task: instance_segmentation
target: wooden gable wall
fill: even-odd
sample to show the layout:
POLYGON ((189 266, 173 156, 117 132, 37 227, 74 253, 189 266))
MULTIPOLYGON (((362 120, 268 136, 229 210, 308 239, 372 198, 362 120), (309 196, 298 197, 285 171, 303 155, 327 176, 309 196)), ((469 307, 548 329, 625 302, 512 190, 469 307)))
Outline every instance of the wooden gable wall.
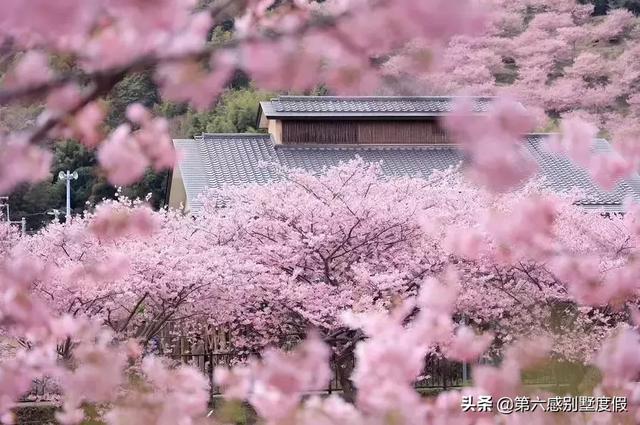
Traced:
POLYGON ((438 144, 447 143, 446 135, 435 120, 283 120, 281 126, 281 133, 278 138, 282 144, 438 144))

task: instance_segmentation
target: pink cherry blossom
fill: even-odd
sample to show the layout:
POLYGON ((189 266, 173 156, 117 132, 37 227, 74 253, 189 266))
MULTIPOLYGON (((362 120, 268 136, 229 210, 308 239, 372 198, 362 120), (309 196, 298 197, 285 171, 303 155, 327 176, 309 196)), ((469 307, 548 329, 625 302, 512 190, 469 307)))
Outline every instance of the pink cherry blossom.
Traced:
POLYGON ((0 166, 0 193, 8 193, 18 185, 25 182, 34 183, 43 180, 48 176, 52 158, 52 154, 48 151, 36 146, 29 144, 26 139, 18 138, 19 139, 0 140, 0 161, 3 163, 0 166))
POLYGON ((520 370, 515 364, 509 363, 505 363, 500 368, 483 365, 476 366, 472 372, 474 385, 482 390, 482 394, 489 394, 495 397, 515 395, 521 384, 520 377, 520 370))
MULTIPOLYGON (((594 152, 592 148, 594 139, 598 130, 592 125, 585 122, 578 118, 571 118, 563 120, 562 127, 562 139, 556 139, 554 149, 561 151, 567 155, 578 164, 586 168, 598 185, 606 190, 611 190, 623 179, 629 177, 637 167, 638 159, 634 155, 623 157, 616 152, 605 154, 594 152)), ((630 153, 626 145, 621 148, 630 153)))
POLYGON ((47 55, 40 51, 29 51, 23 56, 5 78, 4 82, 4 86, 13 88, 26 87, 42 84, 50 80, 53 74, 49 67, 47 55))
POLYGON ((457 281, 453 278, 448 284, 444 284, 434 278, 428 278, 423 282, 417 302, 420 307, 442 313, 450 313, 455 305, 459 289, 457 281))
POLYGON ((543 258, 554 249, 555 230, 554 226, 558 216, 558 201, 552 197, 538 198, 532 196, 518 203, 513 211, 491 214, 487 219, 487 230, 492 236, 497 249, 506 260, 512 257, 516 258, 523 254, 533 258, 543 258))
POLYGON ((446 250, 452 253, 460 256, 464 258, 475 259, 479 258, 485 252, 486 242, 481 234, 468 229, 464 231, 461 229, 453 229, 449 233, 443 245, 446 250))
POLYGON ((602 372, 605 385, 615 385, 635 379, 640 371, 640 358, 636 355, 637 351, 640 346, 640 338, 637 333, 627 329, 622 329, 619 333, 604 344, 595 361, 595 363, 602 372))
POLYGON ((624 179, 629 177, 636 172, 637 166, 635 161, 630 161, 615 153, 607 155, 601 155, 594 157, 590 165, 590 170, 594 180, 598 185, 606 190, 611 190, 624 179))
POLYGON ((60 88, 52 91, 47 98, 47 113, 52 114, 61 114, 66 112, 77 106, 81 99, 81 88, 75 84, 68 84, 60 88))
POLYGON ((495 191, 505 191, 513 189, 531 177, 536 170, 535 162, 524 151, 521 147, 522 136, 532 128, 533 120, 519 103, 507 100, 501 100, 493 104, 487 116, 474 115, 472 101, 463 98, 450 116, 445 117, 444 124, 462 146, 469 159, 468 169, 473 179, 495 191))
POLYGON ((213 71, 209 72, 201 68, 200 65, 194 62, 190 63, 180 63, 172 64, 170 63, 159 68, 156 74, 156 79, 161 83, 163 94, 166 98, 176 102, 181 102, 188 101, 195 107, 200 110, 206 109, 218 96, 222 91, 225 84, 231 76, 234 69, 234 65, 225 61, 219 56, 215 62, 213 71))
POLYGON ((79 403, 84 400, 98 402, 110 400, 114 393, 124 381, 123 370, 126 360, 124 353, 115 347, 109 347, 104 344, 108 341, 100 341, 96 344, 89 344, 81 345, 74 350, 74 356, 78 359, 79 367, 73 371, 69 371, 60 378, 68 389, 67 398, 72 404, 79 403))
POLYGON ((104 109, 100 103, 92 102, 80 110, 70 125, 71 134, 75 135, 84 145, 90 148, 95 148, 102 139, 101 126, 106 115, 104 109))
POLYGON ((107 26, 106 28, 102 28, 92 37, 85 43, 81 58, 82 67, 88 71, 96 71, 117 68, 124 65, 129 62, 133 61, 137 57, 146 53, 149 47, 145 45, 143 41, 139 39, 139 32, 135 29, 131 27, 121 26, 107 26))
POLYGON ((231 400, 236 399, 242 400, 248 398, 251 390, 252 382, 252 372, 250 368, 246 367, 236 367, 232 370, 222 367, 216 367, 215 372, 215 382, 220 385, 226 398, 231 400))
POLYGON ((365 420, 364 415, 351 404, 347 402, 340 397, 335 395, 327 397, 321 397, 313 396, 304 402, 303 408, 296 413, 296 423, 303 425, 328 425, 342 423, 346 423, 354 425, 365 425, 365 420))
POLYGON ((467 326, 462 326, 457 329, 454 337, 446 349, 447 357, 456 360, 469 362, 477 359, 484 353, 491 343, 493 339, 493 335, 489 333, 481 335, 476 335, 476 332, 471 328, 467 326))
POLYGON ((105 240, 111 240, 123 237, 136 235, 139 236, 149 236, 155 232, 158 226, 158 219, 154 217, 149 208, 143 207, 138 207, 134 209, 120 208, 107 205, 99 208, 89 227, 93 234, 99 238, 105 240))
POLYGON ((534 336, 526 339, 519 339, 505 350, 505 361, 515 364, 522 369, 526 369, 535 367, 547 360, 553 347, 553 342, 549 336, 543 334, 534 336))
POLYGON ((243 368, 236 371, 226 371, 220 368, 216 372, 218 382, 230 390, 230 397, 245 397, 265 420, 275 423, 291 415, 300 401, 303 392, 321 388, 327 383, 330 377, 330 371, 327 364, 329 355, 327 347, 315 337, 310 337, 297 350, 289 355, 271 350, 265 351, 261 364, 253 363, 250 371, 243 368))
POLYGON ((63 0, 54 3, 39 0, 27 3, 17 0, 6 0, 2 5, 0 12, 0 24, 3 36, 15 37, 22 44, 28 46, 42 44, 65 48, 75 45, 78 41, 88 31, 98 9, 98 4, 94 1, 63 0))
POLYGON ((125 113, 127 118, 132 122, 136 124, 142 125, 147 124, 152 120, 152 116, 149 110, 146 109, 142 104, 138 103, 133 103, 128 106, 125 113))
POLYGON ((635 18, 630 11, 623 9, 617 9, 609 12, 604 21, 594 29, 594 36, 600 38, 609 39, 617 37, 628 31, 635 21, 635 18))
POLYGON ((98 160, 107 173, 110 182, 116 185, 127 185, 133 183, 142 177, 146 168, 149 164, 149 160, 145 157, 139 145, 131 136, 130 127, 124 124, 116 129, 112 134, 109 139, 102 143, 98 150, 98 160))
POLYGON ((577 118, 573 119, 564 119, 561 125, 562 131, 562 137, 558 142, 557 148, 568 155, 572 160, 581 165, 588 166, 591 158, 591 150, 593 142, 598 130, 595 126, 577 118))
POLYGON ((133 138, 150 162, 151 166, 158 171, 171 168, 176 164, 176 155, 169 133, 168 122, 163 118, 156 118, 148 123, 144 124, 140 130, 133 134, 133 138))

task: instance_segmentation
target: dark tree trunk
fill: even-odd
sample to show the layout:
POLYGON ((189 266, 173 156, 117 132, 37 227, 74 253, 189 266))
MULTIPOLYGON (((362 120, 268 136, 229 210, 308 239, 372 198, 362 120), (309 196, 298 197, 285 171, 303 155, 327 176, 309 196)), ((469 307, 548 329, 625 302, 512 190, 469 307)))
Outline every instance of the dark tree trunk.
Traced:
POLYGON ((349 350, 349 351, 336 358, 335 364, 337 375, 337 377, 343 392, 343 398, 350 403, 354 403, 356 398, 356 389, 350 378, 355 365, 355 360, 353 350, 349 350))

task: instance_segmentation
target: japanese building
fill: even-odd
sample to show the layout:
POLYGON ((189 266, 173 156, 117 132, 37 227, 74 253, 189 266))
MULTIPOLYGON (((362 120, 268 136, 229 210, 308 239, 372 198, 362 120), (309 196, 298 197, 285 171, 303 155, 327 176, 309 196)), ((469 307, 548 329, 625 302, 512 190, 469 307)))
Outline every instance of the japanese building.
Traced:
MULTIPOLYGON (((173 143, 182 156, 181 162, 172 173, 169 196, 169 206, 182 207, 196 215, 201 205, 198 198, 205 191, 230 185, 267 184, 277 179, 277 172, 269 164, 302 169, 319 173, 325 169, 358 157, 368 162, 379 162, 384 173, 391 178, 395 176, 425 176, 434 171, 464 165, 463 155, 441 127, 439 119, 452 111, 453 97, 350 97, 282 96, 260 103, 257 119, 258 127, 266 132, 257 134, 204 134, 194 139, 176 139, 173 143)), ((552 191, 565 192, 577 188, 586 195, 577 203, 587 208, 613 212, 622 211, 625 197, 640 199, 640 176, 636 175, 620 183, 614 190, 607 192, 600 189, 593 183, 586 171, 575 165, 568 159, 545 148, 550 134, 529 134, 522 148, 538 162, 540 176, 552 191)), ((474 112, 481 114, 486 112, 492 98, 474 98, 474 112)), ((596 139, 593 148, 603 153, 611 152, 611 146, 604 139, 596 139)))

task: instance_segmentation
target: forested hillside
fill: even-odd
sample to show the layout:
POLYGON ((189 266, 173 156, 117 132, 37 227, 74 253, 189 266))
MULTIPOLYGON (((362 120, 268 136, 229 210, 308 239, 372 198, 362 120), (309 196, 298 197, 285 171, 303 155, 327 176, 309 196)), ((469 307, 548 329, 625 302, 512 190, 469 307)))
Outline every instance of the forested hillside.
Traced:
POLYGON ((455 36, 446 46, 435 51, 436 59, 432 60, 432 46, 415 44, 409 46, 384 64, 393 85, 390 91, 409 93, 422 92, 443 95, 454 93, 472 95, 499 95, 513 97, 522 102, 536 116, 539 131, 557 131, 562 119, 582 119, 593 124, 596 132, 620 146, 635 147, 640 136, 640 19, 637 15, 639 1, 595 1, 593 5, 585 2, 536 0, 524 2, 505 0, 496 0, 496 8, 481 36, 455 36))
POLYGON ((582 3, 590 3, 594 5, 594 16, 602 15, 606 14, 609 10, 619 8, 624 8, 639 16, 640 12, 640 1, 638 0, 583 0, 582 3))
MULTIPOLYGON (((206 111, 197 111, 185 105, 162 101, 155 83, 149 73, 141 72, 128 77, 118 84, 106 100, 110 112, 106 120, 106 130, 112 130, 124 121, 126 106, 134 102, 139 102, 152 109, 159 115, 170 119, 172 137, 179 138, 192 137, 203 132, 256 132, 255 125, 258 102, 271 96, 271 94, 254 89, 246 77, 240 74, 235 77, 216 105, 206 111)), ((79 179, 71 183, 71 201, 73 213, 78 213, 106 198, 114 198, 117 189, 108 182, 97 166, 96 152, 70 139, 54 144, 54 158, 51 180, 31 185, 23 185, 12 193, 9 200, 11 220, 19 220, 24 216, 27 220, 27 227, 31 230, 37 229, 53 219, 52 210, 57 208, 63 217, 66 199, 65 184, 57 179, 58 171, 78 171, 79 179)), ((122 193, 131 198, 149 198, 150 204, 156 208, 164 206, 168 173, 148 169, 142 180, 131 186, 122 189, 122 193)), ((0 107, 0 132, 7 132, 25 129, 34 124, 42 107, 10 105, 0 107)), ((2 69, 3 73, 19 56, 9 59, 2 69)), ((224 37, 224 31, 216 33, 213 37, 224 37)))
MULTIPOLYGON (((448 94, 462 90, 480 93, 494 92, 495 87, 513 85, 522 96, 541 106, 551 118, 558 118, 579 108, 595 117, 595 121, 618 119, 620 114, 611 114, 620 111, 624 113, 640 99, 628 96, 633 87, 620 94, 616 111, 597 102, 597 94, 608 95, 621 86, 609 84, 614 77, 629 79, 634 69, 633 63, 623 64, 624 54, 637 42, 628 19, 620 18, 620 32, 614 28, 604 28, 606 40, 599 42, 581 40, 581 26, 605 26, 606 15, 624 9, 640 14, 640 0, 594 0, 593 16, 572 23, 565 35, 574 38, 578 49, 569 57, 563 57, 563 50, 554 45, 541 45, 535 52, 524 49, 530 44, 537 45, 535 37, 525 38, 521 29, 511 28, 503 21, 499 37, 476 39, 471 45, 461 42, 444 52, 445 67, 441 73, 432 72, 427 80, 421 80, 418 66, 415 76, 393 75, 383 93, 402 94, 437 94, 443 90, 448 94), (540 81, 522 72, 528 56, 547 57, 556 69, 569 69, 581 53, 598 54, 595 60, 606 60, 607 68, 595 70, 589 64, 590 57, 583 58, 572 68, 579 81, 585 78, 585 72, 595 73, 584 90, 591 90, 591 97, 576 91, 576 84, 558 84, 550 89, 554 104, 547 102, 539 89, 540 81), (514 41, 516 48, 510 55, 504 55, 504 40, 514 41), (558 96, 558 89, 566 90, 566 95, 558 96), (583 106, 586 97, 592 103, 583 106)), ((255 132, 255 120, 258 102, 273 95, 253 88, 248 78, 238 71, 216 104, 200 112, 185 104, 163 101, 151 72, 143 71, 127 76, 103 101, 109 113, 103 130, 107 133, 123 122, 127 105, 137 101, 170 120, 171 136, 183 138, 206 132, 255 132)), ((116 190, 97 167, 95 151, 70 139, 53 145, 54 158, 51 179, 32 185, 23 185, 10 195, 11 220, 27 217, 29 229, 37 229, 53 218, 47 213, 55 208, 63 210, 65 202, 65 184, 57 180, 58 171, 77 170, 80 179, 72 183, 72 206, 74 213, 79 213, 102 199, 114 197, 116 190)), ((121 190, 126 196, 145 198, 150 194, 149 201, 156 208, 163 206, 166 190, 167 172, 156 172, 149 168, 140 182, 121 190)), ((42 110, 42 106, 0 105, 0 131, 5 133, 32 127, 42 110)), ((218 43, 228 39, 233 24, 227 20, 210 33, 210 43, 218 43)), ((21 58, 20 53, 0 56, 0 74, 2 78, 21 58)), ((57 70, 74 70, 74 64, 64 57, 55 57, 50 66, 57 70)), ((548 25, 564 25, 557 16, 547 16, 548 25)), ((563 83, 571 75, 561 73, 551 78, 563 83)), ((419 55, 408 52, 410 60, 420 59, 419 55)), ((534 19, 532 15, 524 18, 527 25, 534 19)), ((545 129, 554 128, 552 122, 543 125, 545 129)), ((529 11, 516 11, 526 15, 529 11)), ((640 84, 627 81, 627 85, 640 84)), ((393 65, 393 58, 386 66, 393 65)), ((528 64, 535 69, 537 64, 528 64)), ((320 95, 325 91, 315 90, 320 95)), ((626 59, 633 61, 634 55, 626 59)))

